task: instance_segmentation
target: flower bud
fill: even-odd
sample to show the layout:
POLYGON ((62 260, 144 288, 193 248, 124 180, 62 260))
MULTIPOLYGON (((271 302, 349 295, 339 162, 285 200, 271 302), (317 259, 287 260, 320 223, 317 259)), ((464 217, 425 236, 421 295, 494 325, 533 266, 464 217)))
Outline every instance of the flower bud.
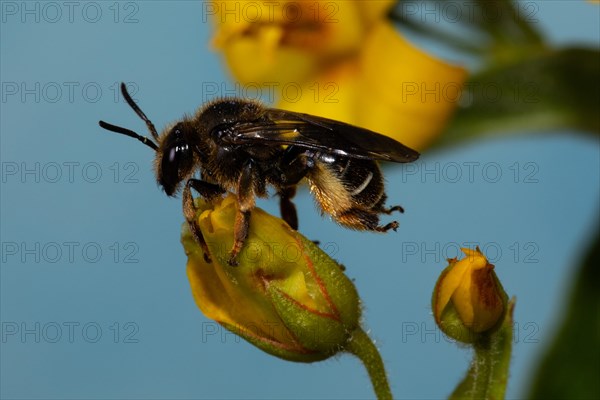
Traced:
POLYGON ((436 284, 432 298, 432 308, 436 322, 442 331, 451 338, 466 343, 472 343, 479 334, 494 332, 501 324, 506 310, 508 298, 494 271, 494 266, 490 264, 478 248, 474 250, 463 248, 462 250, 467 257, 461 260, 449 259, 449 265, 441 274, 436 284))
POLYGON ((210 254, 210 264, 205 260, 202 249, 193 238, 186 223, 183 227, 182 242, 188 258, 187 271, 193 295, 198 306, 205 316, 218 322, 223 326, 268 353, 287 360, 306 362, 322 360, 344 349, 353 332, 359 327, 360 312, 359 297, 353 284, 344 274, 340 266, 312 242, 293 230, 283 221, 255 207, 251 213, 249 234, 237 259, 240 265, 232 267, 227 262, 233 242, 235 218, 238 208, 236 197, 231 195, 213 204, 197 200, 197 222, 210 254))

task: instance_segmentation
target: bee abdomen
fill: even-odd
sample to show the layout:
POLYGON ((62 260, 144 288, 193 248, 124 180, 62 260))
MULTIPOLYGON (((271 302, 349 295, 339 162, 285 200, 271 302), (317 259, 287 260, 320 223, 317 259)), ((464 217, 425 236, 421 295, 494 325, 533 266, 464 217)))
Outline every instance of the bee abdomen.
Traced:
POLYGON ((376 162, 371 160, 355 159, 346 159, 339 178, 351 197, 354 205, 358 205, 369 209, 379 204, 384 192, 384 184, 382 174, 376 162))
POLYGON ((379 208, 384 198, 384 190, 383 177, 377 163, 371 160, 367 160, 335 157, 335 159, 318 160, 307 176, 311 190, 322 209, 334 217, 342 214, 347 210, 359 208, 368 211, 379 208))

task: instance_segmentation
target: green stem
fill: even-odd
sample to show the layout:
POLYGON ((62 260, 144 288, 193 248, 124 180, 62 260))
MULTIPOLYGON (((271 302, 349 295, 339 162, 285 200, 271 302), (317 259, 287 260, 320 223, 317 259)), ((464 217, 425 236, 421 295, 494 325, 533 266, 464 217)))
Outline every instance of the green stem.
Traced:
POLYGON ((366 333, 359 326, 355 331, 349 341, 345 350, 357 356, 365 366, 367 370, 373 386, 376 395, 378 399, 392 399, 392 395, 387 378, 383 362, 381 357, 375 345, 366 333))
POLYGON ((511 354, 513 322, 512 314, 515 302, 513 298, 509 303, 505 320, 499 330, 489 335, 483 336, 473 344, 475 353, 470 367, 464 380, 459 384, 450 397, 450 399, 504 399, 508 380, 511 354))

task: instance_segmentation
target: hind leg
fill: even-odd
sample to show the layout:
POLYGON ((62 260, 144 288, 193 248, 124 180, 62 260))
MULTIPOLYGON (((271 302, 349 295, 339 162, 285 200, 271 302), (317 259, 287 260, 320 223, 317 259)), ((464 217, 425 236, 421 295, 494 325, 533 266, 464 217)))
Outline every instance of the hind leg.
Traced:
POLYGON ((404 213, 404 210, 402 206, 398 205, 394 206, 388 207, 382 207, 378 209, 378 212, 383 213, 389 215, 396 211, 401 212, 399 213, 404 213))
POLYGON ((385 201, 387 200, 387 196, 384 192, 381 197, 377 203, 372 208, 372 210, 389 215, 394 212, 397 211, 404 214, 404 210, 402 206, 398 205, 393 206, 389 207, 385 207, 385 201))
POLYGON ((337 222, 347 227, 358 230, 364 230, 380 232, 386 232, 392 229, 396 231, 399 226, 398 221, 393 221, 385 225, 379 225, 379 210, 376 211, 363 209, 354 207, 339 214, 335 218, 337 222))

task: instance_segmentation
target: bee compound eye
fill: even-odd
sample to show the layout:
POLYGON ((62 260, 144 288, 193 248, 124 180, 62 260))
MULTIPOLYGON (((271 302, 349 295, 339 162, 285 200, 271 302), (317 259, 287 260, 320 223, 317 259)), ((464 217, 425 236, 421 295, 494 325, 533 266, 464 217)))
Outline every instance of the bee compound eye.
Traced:
POLYGON ((161 162, 161 177, 160 182, 169 196, 175 191, 177 186, 180 181, 180 174, 182 155, 177 146, 172 146, 164 152, 161 162))
POLYGON ((175 147, 173 147, 169 150, 168 155, 168 161, 169 163, 173 163, 175 160, 177 156, 177 148, 175 147))

